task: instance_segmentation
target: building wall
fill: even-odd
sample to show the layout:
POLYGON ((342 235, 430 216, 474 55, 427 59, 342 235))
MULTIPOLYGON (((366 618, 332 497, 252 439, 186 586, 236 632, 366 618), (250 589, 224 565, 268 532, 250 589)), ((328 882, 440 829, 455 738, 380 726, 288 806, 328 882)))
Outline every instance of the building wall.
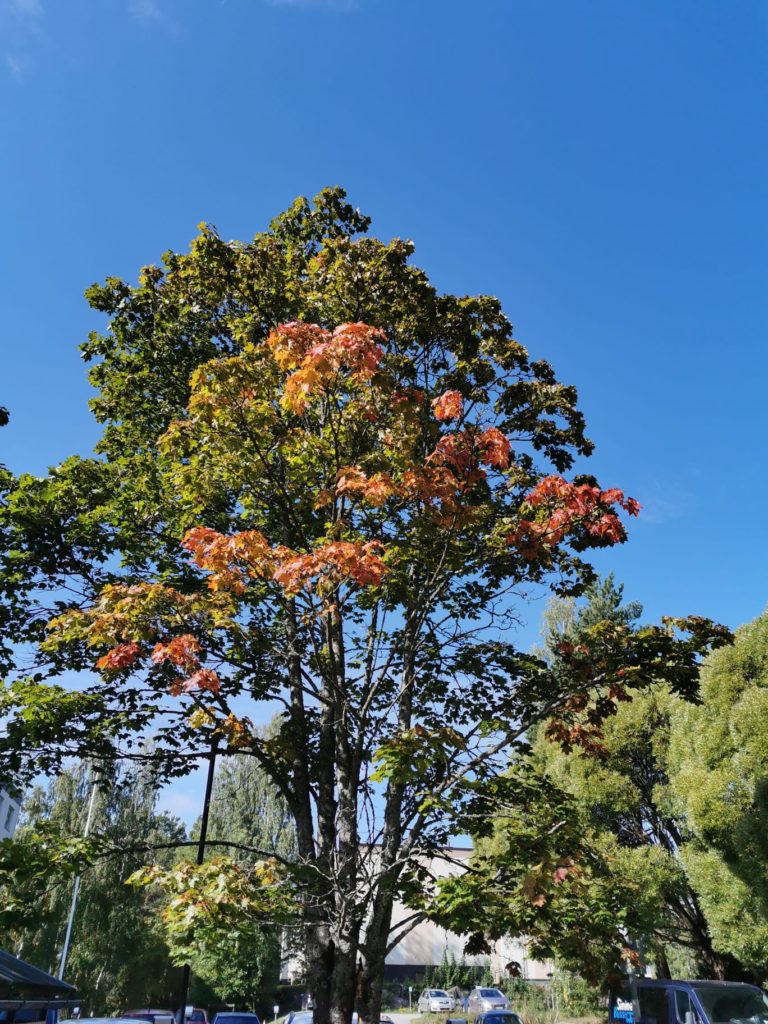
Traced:
MULTIPOLYGON (((413 978, 424 973, 424 968, 440 966, 445 956, 461 961, 463 956, 467 965, 488 966, 496 980, 502 981, 508 974, 507 965, 516 964, 522 977, 534 982, 546 983, 552 972, 552 963, 532 960, 528 957, 525 941, 518 939, 505 938, 497 942, 490 956, 464 956, 465 937, 423 920, 401 939, 386 958, 385 975, 391 979, 413 978)), ((471 848, 446 848, 444 855, 432 858, 428 867, 434 877, 445 877, 460 873, 472 854, 471 848)), ((302 957, 289 947, 286 934, 284 942, 282 976, 297 980, 303 973, 302 957)), ((399 926, 404 924, 412 912, 401 903, 396 903, 393 912, 391 937, 397 935, 399 926)), ((369 856, 376 857, 375 848, 369 851, 369 856)))
MULTIPOLYGON (((386 962, 389 974, 403 975, 406 967, 438 966, 445 956, 460 961, 464 955, 466 936, 462 936, 424 920, 407 934, 388 956, 386 962)), ((546 982, 553 971, 551 963, 529 959, 525 943, 522 939, 503 938, 497 942, 490 956, 464 956, 465 962, 470 965, 488 966, 495 979, 500 980, 507 976, 507 964, 517 964, 522 977, 538 982, 546 982)), ((448 848, 443 857, 434 857, 429 866, 432 874, 437 877, 446 877, 458 874, 472 855, 472 848, 448 848)), ((397 926, 407 918, 410 911, 400 903, 394 907, 392 933, 397 934, 397 926)))
POLYGON ((20 809, 20 802, 15 796, 11 796, 6 790, 0 788, 0 840, 12 837, 15 831, 18 820, 20 809))

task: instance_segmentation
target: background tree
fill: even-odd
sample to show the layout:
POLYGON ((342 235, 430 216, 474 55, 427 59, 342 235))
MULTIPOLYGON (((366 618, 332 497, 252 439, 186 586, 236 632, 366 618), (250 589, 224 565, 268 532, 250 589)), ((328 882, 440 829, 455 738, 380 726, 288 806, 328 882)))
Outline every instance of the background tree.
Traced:
MULTIPOLYGON (((589 758, 553 747, 539 734, 534 744, 535 754, 551 779, 571 794, 586 812, 591 825, 602 832, 602 843, 610 845, 613 836, 617 845, 611 856, 614 871, 628 879, 645 878, 645 901, 656 902, 656 910, 647 917, 645 930, 635 930, 634 937, 643 939, 660 975, 668 975, 666 951, 677 944, 688 950, 699 972, 708 977, 742 976, 743 970, 737 961, 714 948, 708 922, 696 890, 682 863, 679 852, 689 832, 686 816, 680 813, 670 792, 669 756, 671 720, 684 703, 662 685, 635 696, 631 703, 622 703, 604 725, 601 755, 589 758)), ((556 638, 564 634, 575 640, 579 634, 602 620, 631 623, 639 620, 643 607, 637 602, 623 603, 623 589, 610 577, 588 588, 583 604, 555 602, 545 620, 546 648, 556 657, 556 638)))
MULTIPOLYGON (((253 863, 257 858, 253 851, 260 850, 290 861, 296 859, 296 828, 287 803, 256 759, 233 756, 219 760, 216 768, 209 819, 209 837, 214 844, 219 840, 233 840, 242 844, 243 849, 233 851, 233 858, 244 864, 253 863)), ((266 740, 279 738, 281 721, 277 717, 265 728, 255 730, 266 740)))
MULTIPOLYGON (((659 684, 620 703, 602 725, 599 746, 568 750, 549 742, 541 725, 531 731, 531 751, 518 759, 509 776, 514 790, 497 816, 492 838, 480 838, 473 867, 478 879, 450 883, 437 901, 447 923, 452 912, 466 915, 464 926, 482 944, 483 926, 493 938, 508 932, 532 937, 534 954, 551 958, 601 984, 622 966, 629 940, 653 961, 659 976, 669 976, 668 953, 673 960, 681 949, 703 977, 745 977, 745 966, 729 947, 713 940, 708 917, 688 866, 691 829, 686 814, 671 789, 669 757, 672 723, 677 717, 702 714, 659 684), (487 900, 473 930, 473 897, 485 886, 496 895, 490 915, 487 900)), ((543 617, 541 654, 556 672, 562 651, 579 645, 581 636, 610 622, 633 627, 643 612, 639 602, 623 602, 623 590, 611 576, 586 588, 583 602, 556 598, 549 603, 543 617)))
MULTIPOLYGON (((217 766, 210 811, 208 834, 213 845, 219 840, 229 840, 241 845, 232 852, 233 859, 245 868, 251 868, 259 858, 253 851, 260 850, 290 862, 296 860, 296 829, 287 804, 256 760, 252 758, 224 757, 217 766)), ((224 940, 210 945, 192 963, 194 975, 205 981, 214 995, 222 1001, 259 1009, 271 1007, 272 1003, 265 1001, 264 994, 275 989, 280 977, 281 957, 288 954, 301 956, 301 943, 291 942, 291 931, 267 926, 258 921, 246 918, 229 931, 224 940)), ((258 732, 266 738, 279 736, 279 720, 258 732)), ((199 824, 193 832, 198 834, 199 824)))
MULTIPOLYGON (((82 992, 86 1009, 92 1013, 117 1013, 131 1006, 166 1005, 178 990, 179 973, 172 968, 160 921, 160 907, 155 896, 125 885, 127 878, 145 861, 146 851, 130 853, 126 851, 138 836, 150 844, 172 844, 186 838, 182 824, 165 814, 157 814, 154 780, 144 772, 129 772, 105 780, 102 775, 94 807, 94 819, 103 842, 121 853, 96 860, 83 874, 66 976, 82 992)), ((25 925, 8 935, 14 952, 58 976, 59 961, 72 894, 71 881, 54 877, 46 886, 29 885, 26 892, 15 894, 27 902, 32 913, 25 925)), ((47 789, 35 788, 24 803, 24 818, 17 834, 21 846, 31 841, 41 828, 47 838, 56 833, 73 837, 83 832, 93 777, 86 764, 63 772, 47 789)), ((175 855, 169 850, 158 852, 158 862, 168 864, 175 855)))
POLYGON ((235 903, 215 897, 224 878, 238 891, 238 905, 269 918, 299 911, 318 1023, 348 1024, 359 983, 362 1017, 377 1021, 386 952, 403 934, 389 934, 394 899, 419 893, 425 857, 445 842, 508 763, 509 754, 537 721, 548 720, 550 735, 568 745, 594 743, 616 700, 663 677, 679 693, 694 692, 698 655, 728 635, 701 618, 637 630, 611 622, 589 632, 552 667, 515 649, 516 593, 537 584, 577 594, 595 575, 582 553, 626 539, 620 513, 637 514, 637 502, 589 477, 564 478, 576 457, 591 452, 573 388, 559 383, 547 362, 530 360, 495 298, 439 295, 410 260, 412 245, 358 237, 369 225, 338 190, 326 190, 311 205, 302 199, 250 243, 229 243, 205 226, 187 254, 166 253, 162 267, 145 267, 135 288, 114 278, 88 292, 91 303, 110 317, 107 334, 93 334, 84 348, 97 396, 91 404, 105 428, 96 460, 69 460, 43 480, 21 478, 5 513, 15 544, 4 571, 23 571, 28 608, 16 619, 14 639, 37 645, 36 673, 9 681, 0 704, 5 725, 0 765, 21 775, 57 771, 69 756, 146 760, 140 740, 151 729, 155 770, 162 779, 186 773, 216 742, 226 753, 255 758, 285 799, 296 823, 296 862, 271 855, 248 870, 239 865, 146 874, 169 894, 168 932, 179 959, 231 925, 235 903), (252 717, 281 706, 280 732, 267 739, 254 730, 252 717), (54 681, 60 671, 95 669, 75 690, 54 681))
POLYGON ((709 657, 702 670, 700 705, 676 707, 672 716, 670 747, 671 785, 675 809, 687 822, 687 838, 681 849, 682 860, 699 897, 716 947, 753 970, 762 980, 768 973, 768 614, 737 630, 734 647, 709 657))

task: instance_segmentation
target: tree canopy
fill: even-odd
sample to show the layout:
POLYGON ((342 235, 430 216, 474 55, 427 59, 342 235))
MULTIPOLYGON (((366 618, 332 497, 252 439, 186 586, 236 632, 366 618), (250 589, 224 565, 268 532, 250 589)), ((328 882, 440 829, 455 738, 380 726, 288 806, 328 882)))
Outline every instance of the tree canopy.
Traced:
MULTIPOLYGON (((727 631, 699 617, 638 628, 604 621, 560 649, 556 667, 516 649, 514 635, 521 592, 537 586, 576 595, 595 577, 585 552, 625 541, 625 516, 639 512, 634 499, 587 476, 564 477, 591 449, 574 387, 559 382, 548 363, 530 358, 495 298, 439 294, 411 261, 412 244, 366 237, 368 220, 350 206, 339 188, 296 203, 250 243, 227 242, 205 225, 187 254, 165 253, 162 266, 145 266, 135 287, 113 277, 88 291, 89 302, 109 317, 106 333, 94 333, 82 348, 97 395, 91 406, 105 429, 94 459, 70 459, 42 479, 20 478, 3 513, 12 540, 0 571, 22 581, 12 639, 35 650, 35 670, 9 678, 1 697, 0 766, 22 777, 59 770, 69 756, 150 761, 161 780, 186 773, 213 748, 256 760, 286 802, 296 826, 296 861, 267 849, 250 869, 233 862, 222 869, 254 914, 277 920, 296 912, 303 925, 317 1021, 348 1022, 358 988, 364 1017, 376 1021, 394 898, 419 891, 425 858, 496 792, 497 778, 532 724, 547 719, 549 735, 568 747, 599 744, 601 722, 633 692, 664 678, 675 693, 695 693, 699 655, 727 640, 727 631), (280 729, 264 736, 253 721, 278 706, 280 729), (142 743, 150 731, 155 742, 150 756, 142 743)), ((186 922, 217 935, 226 901, 183 902, 186 922)), ((196 879, 190 867, 184 885, 205 895, 216 882, 205 864, 196 879)), ((191 934, 171 919, 169 932, 188 950, 191 934)), ((178 893, 179 878, 153 873, 154 882, 178 893)))
POLYGON ((681 851, 683 863, 700 896, 716 947, 765 977, 768 952, 768 613, 736 631, 734 646, 709 656, 702 670, 700 704, 677 707, 672 721, 670 758, 673 794, 678 810, 688 823, 689 836, 681 851))
MULTIPOLYGON (((156 810, 157 796, 153 779, 144 771, 130 771, 99 778, 93 812, 102 855, 84 869, 65 978, 77 986, 89 1014, 118 1013, 131 1006, 163 1005, 176 995, 179 983, 178 972, 172 968, 160 921, 160 904, 153 895, 126 886, 127 877, 144 863, 146 848, 130 851, 136 839, 156 848, 156 862, 169 866, 175 858, 174 844, 187 838, 180 821, 156 810)), ((12 874, 12 891, 2 890, 0 898, 5 909, 21 904, 22 914, 8 915, 3 944, 57 976, 72 893, 71 876, 87 862, 77 858, 75 848, 64 872, 51 870, 51 861, 41 861, 39 870, 12 874)), ((85 763, 63 772, 47 788, 35 787, 24 801, 24 817, 14 844, 4 841, 5 851, 13 845, 30 869, 42 844, 56 847, 57 839, 82 835, 94 775, 85 763)), ((6 865, 0 853, 0 879, 6 865)))
MULTIPOLYGON (((659 976, 669 976, 670 962, 692 965, 682 970, 702 976, 736 979, 762 977, 766 958, 760 944, 759 880, 738 878, 731 859, 737 849, 761 872, 760 848, 738 841, 735 818, 749 835, 762 836, 760 807, 752 797, 756 780, 743 776, 745 749, 737 756, 737 732, 732 725, 735 693, 743 688, 743 666, 750 664, 755 681, 760 679, 761 640, 755 628, 738 634, 735 648, 713 654, 705 662, 699 704, 683 700, 661 682, 619 704, 602 725, 599 747, 566 749, 549 741, 541 725, 531 730, 531 751, 518 753, 508 774, 508 790, 495 815, 492 836, 479 838, 471 874, 443 884, 434 904, 445 923, 461 924, 479 942, 507 931, 529 937, 535 954, 552 957, 601 984, 621 970, 627 954, 652 961, 659 976), (728 796, 737 776, 743 798, 737 810, 728 796), (720 847, 698 815, 699 810, 728 847, 720 847), (714 784, 707 773, 718 766, 714 784), (718 769, 727 763, 727 780, 718 769)), ((556 669, 564 646, 578 645, 583 634, 608 622, 634 626, 643 614, 639 602, 623 602, 623 589, 610 577, 587 587, 583 602, 555 597, 544 612, 541 655, 556 669)), ((739 698, 749 704, 756 696, 739 698)))

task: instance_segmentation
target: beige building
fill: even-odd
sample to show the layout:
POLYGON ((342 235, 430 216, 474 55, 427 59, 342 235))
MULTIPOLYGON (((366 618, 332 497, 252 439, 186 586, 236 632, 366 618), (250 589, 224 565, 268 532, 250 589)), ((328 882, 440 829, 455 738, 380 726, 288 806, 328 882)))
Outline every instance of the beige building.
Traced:
MULTIPOLYGON (((400 931, 405 931, 403 937, 394 947, 386 959, 386 977, 399 980, 416 979, 424 973, 425 968, 439 966, 446 956, 460 962, 463 956, 467 964, 489 968, 494 978, 500 981, 507 975, 507 965, 516 964, 522 977, 534 982, 546 983, 552 971, 552 963, 535 961, 529 958, 525 942, 520 939, 505 938, 497 942, 490 956, 464 956, 464 946, 467 938, 436 925, 429 921, 423 921, 407 931, 407 922, 413 911, 398 902, 394 909, 390 936, 395 939, 400 931)), ((451 847, 446 849, 444 855, 433 858, 430 864, 431 873, 436 877, 445 877, 459 873, 472 854, 472 848, 451 847)), ((301 957, 287 954, 282 974, 290 980, 297 980, 303 973, 301 957)))
MULTIPOLYGON (((469 965, 488 966, 495 979, 500 980, 507 975, 507 964, 518 964, 521 976, 535 982, 545 983, 552 971, 551 963, 531 960, 528 955, 525 942, 520 939, 505 938, 497 942, 490 956, 465 956, 464 947, 467 938, 427 921, 423 921, 407 933, 387 957, 387 975, 402 977, 423 971, 423 967, 440 965, 446 955, 460 961, 463 956, 469 965)), ((445 857, 435 857, 430 866, 432 872, 437 878, 458 874, 472 853, 472 848, 446 848, 445 857)), ((408 918, 410 911, 401 904, 397 904, 393 913, 392 934, 396 936, 399 925, 408 918)))
POLYGON ((10 794, 4 789, 0 789, 0 840, 12 837, 15 831, 18 820, 20 809, 20 800, 15 796, 10 794))

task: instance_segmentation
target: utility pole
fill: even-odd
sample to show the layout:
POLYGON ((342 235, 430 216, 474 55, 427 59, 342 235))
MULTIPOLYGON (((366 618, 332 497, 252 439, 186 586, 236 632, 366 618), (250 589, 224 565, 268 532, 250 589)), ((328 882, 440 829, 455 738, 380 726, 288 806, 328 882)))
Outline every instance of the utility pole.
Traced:
MULTIPOLYGON (((64 980, 64 972, 66 968, 74 920, 81 882, 81 875, 75 877, 72 898, 60 961, 58 975, 60 980, 64 980)), ((97 786, 95 781, 92 785, 83 838, 88 838, 93 815, 97 786)))
MULTIPOLYGON (((214 737, 208 757, 208 768, 201 823, 196 863, 199 867, 204 861, 211 798, 218 738, 214 737)), ((191 966, 187 962, 182 969, 182 980, 180 992, 180 1005, 178 1013, 177 1024, 185 1024, 185 1015, 188 996, 191 971, 191 966)))

